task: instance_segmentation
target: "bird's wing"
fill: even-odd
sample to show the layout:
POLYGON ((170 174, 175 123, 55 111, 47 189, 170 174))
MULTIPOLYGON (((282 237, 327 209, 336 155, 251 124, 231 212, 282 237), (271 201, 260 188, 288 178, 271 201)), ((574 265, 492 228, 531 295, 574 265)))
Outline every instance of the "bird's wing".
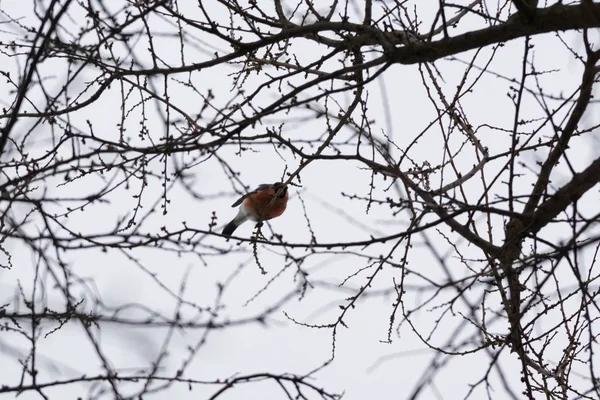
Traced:
POLYGON ((239 198, 236 202, 232 204, 231 208, 239 206, 248 195, 252 193, 248 193, 239 198))
POLYGON ((260 184, 256 189, 251 192, 248 193, 239 198, 231 207, 233 208, 238 206, 242 203, 245 198, 251 194, 261 191, 266 190, 267 190, 274 185, 271 184, 260 184))

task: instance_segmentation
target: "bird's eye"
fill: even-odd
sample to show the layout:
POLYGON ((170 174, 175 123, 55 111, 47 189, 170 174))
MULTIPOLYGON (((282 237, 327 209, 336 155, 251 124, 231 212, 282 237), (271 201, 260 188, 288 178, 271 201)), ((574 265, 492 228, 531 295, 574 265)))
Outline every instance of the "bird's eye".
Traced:
POLYGON ((285 197, 287 191, 287 187, 283 187, 283 188, 280 193, 279 196, 281 198, 285 197))

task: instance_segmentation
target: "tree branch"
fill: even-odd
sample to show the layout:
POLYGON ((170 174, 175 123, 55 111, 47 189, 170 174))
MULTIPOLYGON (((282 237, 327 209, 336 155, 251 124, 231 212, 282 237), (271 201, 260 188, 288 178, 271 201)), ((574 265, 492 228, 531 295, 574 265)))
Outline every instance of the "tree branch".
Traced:
POLYGON ((596 3, 588 5, 581 4, 569 6, 558 5, 537 10, 535 19, 529 23, 524 21, 515 14, 503 24, 475 31, 468 32, 458 36, 433 42, 412 43, 396 49, 386 55, 389 61, 401 64, 412 64, 424 62, 431 62, 452 55, 498 43, 510 41, 518 38, 552 32, 600 27, 600 20, 594 16, 600 14, 600 3, 596 3))

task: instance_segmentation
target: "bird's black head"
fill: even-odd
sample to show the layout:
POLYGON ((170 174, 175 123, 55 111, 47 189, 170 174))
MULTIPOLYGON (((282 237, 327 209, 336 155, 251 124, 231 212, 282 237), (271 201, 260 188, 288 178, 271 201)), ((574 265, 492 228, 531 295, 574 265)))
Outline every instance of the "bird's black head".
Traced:
POLYGON ((273 184, 273 188, 274 188, 276 192, 279 191, 278 197, 281 198, 285 197, 285 196, 287 192, 287 186, 280 182, 277 182, 273 184))

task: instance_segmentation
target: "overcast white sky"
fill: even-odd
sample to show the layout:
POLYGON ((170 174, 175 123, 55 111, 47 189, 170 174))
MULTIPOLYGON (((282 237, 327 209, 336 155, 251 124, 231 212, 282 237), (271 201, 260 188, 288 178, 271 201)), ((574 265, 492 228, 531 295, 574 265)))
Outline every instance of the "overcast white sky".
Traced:
MULTIPOLYGON (((183 298, 202 307, 213 307, 218 284, 237 274, 224 291, 218 321, 246 318, 256 315, 300 287, 295 267, 288 267, 282 248, 261 245, 257 252, 267 275, 262 274, 252 255, 252 246, 207 236, 205 243, 231 250, 226 256, 199 257, 154 250, 94 252, 78 250, 65 255, 73 272, 89 280, 89 290, 76 290, 85 300, 81 309, 93 310, 94 295, 108 308, 137 302, 172 317, 176 302, 156 281, 177 292, 183 279, 187 279, 183 298), (142 268, 127 257, 138 257, 142 268)), ((348 248, 348 255, 322 254, 309 257, 303 266, 313 284, 302 297, 299 293, 268 318, 266 325, 252 324, 208 332, 205 343, 187 370, 184 377, 207 380, 260 372, 304 374, 318 367, 332 356, 332 331, 295 325, 284 314, 310 325, 334 322, 349 292, 335 286, 367 264, 360 254, 388 254, 393 242, 363 248, 348 248)), ((392 343, 385 343, 395 293, 361 300, 344 320, 349 328, 337 331, 334 362, 315 374, 314 383, 332 391, 345 392, 345 399, 405 399, 413 390, 434 356, 407 324, 392 332, 392 343)), ((363 240, 404 230, 408 216, 402 214, 392 217, 388 206, 374 206, 366 213, 366 203, 351 201, 341 193, 367 196, 371 174, 357 164, 346 162, 315 162, 303 171, 301 187, 292 187, 287 212, 269 225, 291 243, 308 243, 311 234, 304 214, 320 243, 363 240)), ((384 132, 402 149, 435 118, 436 112, 429 101, 416 65, 390 67, 379 80, 368 85, 370 116, 375 122, 372 130, 381 138, 384 132), (381 87, 386 87, 387 101, 383 100, 381 87), (392 118, 386 124, 386 105, 392 118)), ((159 232, 162 225, 173 230, 181 228, 184 220, 189 227, 207 229, 214 211, 218 217, 219 228, 235 215, 233 187, 215 158, 195 166, 193 186, 198 193, 215 196, 199 202, 177 186, 169 194, 168 214, 162 215, 160 208, 145 223, 144 232, 159 232)), ((101 363, 80 325, 71 322, 54 334, 40 339, 41 382, 102 373, 101 363)), ((168 330, 127 328, 108 324, 95 332, 117 372, 147 369, 160 351, 168 330)), ((512 128, 514 108, 507 94, 511 83, 487 74, 460 103, 471 124, 512 128)), ((540 79, 547 92, 569 93, 579 85, 582 68, 554 34, 534 37, 534 63, 539 70, 556 70, 540 79)), ((287 152, 265 147, 237 155, 231 147, 220 152, 248 187, 279 180, 285 168, 292 172, 301 161, 287 152)), ((483 352, 453 358, 448 367, 435 378, 439 394, 429 388, 425 398, 461 399, 488 367, 489 357, 483 352)), ((138 201, 132 197, 141 183, 133 181, 131 190, 119 189, 109 195, 111 204, 97 204, 70 216, 66 222, 75 231, 88 233, 112 230, 117 218, 127 214, 138 201)), ((69 116, 73 125, 85 130, 88 119, 99 136, 117 138, 121 99, 120 86, 115 84, 90 106, 69 116)), ((19 284, 30 294, 36 261, 18 242, 7 241, 5 246, 12 254, 13 269, 0 269, 0 304, 14 303, 19 284)), ((0 384, 16 385, 22 372, 14 352, 27 351, 28 343, 16 334, 0 333, 0 384)), ((225 104, 233 95, 230 74, 236 67, 218 67, 193 72, 191 78, 198 91, 214 90, 216 104, 225 104)), ((186 358, 188 346, 194 346, 206 333, 203 329, 175 330, 160 375, 171 376, 186 358)), ((515 40, 498 49, 488 69, 508 77, 520 78, 524 40, 515 40)), ((418 238, 410 252, 410 268, 438 282, 447 280, 439 264, 418 238)), ((414 163, 439 162, 442 152, 440 132, 434 126, 410 152, 414 163)), ((222 399, 282 399, 280 389, 272 382, 250 384, 224 395, 222 399)), ((202 399, 213 393, 218 387, 173 385, 169 390, 143 398, 202 399)), ((442 311, 435 308, 456 294, 449 291, 412 318, 416 328, 427 336, 442 311)), ((190 89, 172 82, 169 95, 173 103, 192 115, 201 104, 201 98, 190 89)), ((443 73, 445 93, 450 97, 467 67, 457 61, 442 60, 434 64, 443 73)), ((325 130, 324 120, 312 120, 286 124, 286 133, 295 138, 315 138, 325 130)), ((510 136, 483 126, 476 134, 492 155, 507 150, 510 136)), ((456 277, 470 274, 447 243, 433 231, 430 237, 456 277)), ((178 37, 155 35, 155 51, 164 61, 179 65, 178 37)), ((0 7, 8 14, 34 26, 30 1, 3 0, 0 7)), ((188 63, 205 59, 215 45, 224 51, 228 48, 207 37, 197 36, 199 49, 188 46, 184 53, 188 63)), ((443 318, 431 340, 442 347, 450 335, 464 320, 457 314, 443 318)), ((53 194, 87 193, 100 183, 91 176, 65 186, 50 185, 53 194)), ((576 169, 586 166, 597 154, 592 136, 575 143, 581 156, 573 161, 576 169)), ((41 68, 59 91, 66 78, 63 61, 47 60, 41 68)), ((51 399, 87 398, 84 385, 67 385, 45 391, 51 399)), ((372 290, 389 289, 401 275, 397 268, 384 270, 373 283, 372 290)), ((424 26, 428 26, 438 6, 437 1, 415 1, 424 26)), ((160 138, 165 132, 154 105, 146 110, 152 137, 160 138)), ((500 360, 512 380, 519 381, 517 356, 504 352, 500 360)), ((144 193, 143 205, 150 208, 161 195, 160 181, 153 180, 144 193)), ((314 58, 318 47, 301 40, 292 47, 298 57, 314 58)), ((187 17, 201 19, 195 1, 179 1, 180 11, 187 17)), ((377 177, 375 194, 380 197, 399 196, 381 177, 377 177)), ((30 151, 45 151, 49 125, 42 125, 33 132, 40 146, 30 151)), ((453 33, 484 27, 480 19, 468 16, 453 33)), ((137 108, 128 119, 127 131, 136 141, 140 112, 137 108)), ((421 303, 428 294, 408 290, 404 302, 410 307, 421 303)), ((72 91, 80 90, 99 73, 91 68, 80 77, 72 91)), ((60 310, 65 300, 50 287, 46 304, 60 310)), ((15 26, 0 26, 0 42, 18 38, 15 26)), ((16 61, 0 54, 0 68, 17 75, 16 61)), ((157 18, 149 19, 153 31, 173 32, 173 27, 157 18)), ((525 119, 541 115, 532 99, 526 97, 525 119)), ((151 65, 145 42, 136 44, 136 56, 151 65)), ((0 81, 1 105, 10 104, 9 84, 0 81)), ((457 159, 457 166, 466 172, 477 161, 464 156, 457 159)), ((356 289, 366 281, 367 271, 350 280, 347 287, 356 289)), ((578 49, 578 34, 562 34, 561 38, 578 49)), ((248 88, 262 83, 265 75, 250 74, 248 88)), ((85 16, 74 5, 71 24, 79 24, 85 16)), ((253 225, 245 224, 235 234, 249 238, 253 225)), ((465 186, 477 199, 481 185, 476 182, 465 186)), ((484 49, 478 59, 481 66, 490 58, 491 48, 484 49)), ((505 159, 489 166, 490 177, 504 166, 505 159)), ((191 307, 183 307, 181 315, 204 317, 191 307)), ((32 122, 22 121, 15 131, 16 136, 26 131, 32 122)), ((216 19, 222 9, 209 1, 207 6, 216 19)), ((275 88, 264 93, 264 102, 277 95, 275 88)), ((535 154, 523 156, 523 161, 535 166, 535 154)), ((19 399, 36 399, 40 396, 32 392, 21 395, 19 399)), ((17 205, 12 212, 22 216, 28 209, 17 205)), ((459 60, 470 61, 473 52, 457 55, 459 60)), ((482 257, 475 249, 464 248, 465 254, 482 257)), ((559 186, 562 172, 567 180, 570 175, 560 169, 555 182, 559 186)), ((154 162, 149 168, 160 174, 161 163, 154 162)), ((523 191, 528 190, 531 179, 522 179, 523 191)), ((307 250, 291 249, 291 254, 304 255, 307 250)), ((504 399, 497 379, 498 392, 493 399, 504 399)), ((140 311, 131 309, 122 315, 135 316, 140 311)), ((187 73, 169 78, 187 80, 187 73)), ((406 283, 423 282, 409 276, 406 283)), ((253 128, 259 134, 266 124, 253 128)), ((471 296, 472 302, 479 298, 479 291, 471 296)), ((595 199, 583 198, 584 206, 595 199)), ((291 116, 278 115, 282 122, 291 116)), ((455 312, 465 312, 463 304, 455 312)))

